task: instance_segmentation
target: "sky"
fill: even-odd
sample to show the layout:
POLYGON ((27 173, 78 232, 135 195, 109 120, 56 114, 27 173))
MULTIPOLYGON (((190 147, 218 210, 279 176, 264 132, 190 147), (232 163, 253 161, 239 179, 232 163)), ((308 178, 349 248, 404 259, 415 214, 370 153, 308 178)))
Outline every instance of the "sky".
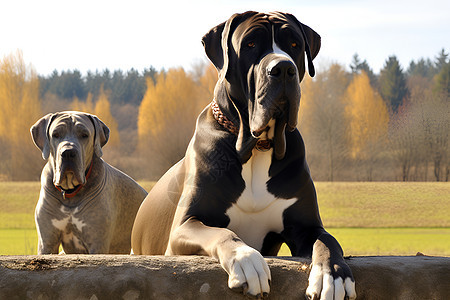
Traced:
POLYGON ((158 70, 162 68, 182 67, 189 70, 203 61, 207 61, 201 42, 201 37, 213 27, 229 18, 232 14, 249 10, 264 12, 279 11, 292 13, 303 23, 314 29, 322 38, 322 47, 315 64, 319 71, 332 62, 341 63, 348 67, 355 53, 367 61, 377 74, 389 56, 396 55, 405 70, 411 61, 424 57, 433 59, 443 47, 448 53, 450 49, 450 1, 446 0, 374 0, 334 0, 278 0, 222 0, 185 0, 181 1, 107 0, 1 0, 0 5, 0 59, 18 50, 22 51, 25 62, 32 65, 40 75, 49 75, 55 70, 59 71, 76 69, 82 72, 120 69, 126 71, 132 68, 141 71, 152 66, 158 70))

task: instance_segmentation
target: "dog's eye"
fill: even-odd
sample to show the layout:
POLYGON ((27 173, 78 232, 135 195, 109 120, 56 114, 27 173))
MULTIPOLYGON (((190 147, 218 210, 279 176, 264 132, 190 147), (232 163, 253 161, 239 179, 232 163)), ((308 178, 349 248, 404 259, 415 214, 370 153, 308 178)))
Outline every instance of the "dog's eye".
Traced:
POLYGON ((52 138, 58 139, 60 137, 59 133, 55 132, 52 133, 52 138))
POLYGON ((81 138, 85 139, 89 137, 89 134, 87 133, 82 133, 81 136, 81 138))
POLYGON ((291 45, 292 48, 296 48, 297 47, 297 43, 296 42, 292 42, 291 45))
POLYGON ((253 42, 250 42, 246 45, 250 48, 254 48, 256 46, 255 42, 251 41, 253 42))

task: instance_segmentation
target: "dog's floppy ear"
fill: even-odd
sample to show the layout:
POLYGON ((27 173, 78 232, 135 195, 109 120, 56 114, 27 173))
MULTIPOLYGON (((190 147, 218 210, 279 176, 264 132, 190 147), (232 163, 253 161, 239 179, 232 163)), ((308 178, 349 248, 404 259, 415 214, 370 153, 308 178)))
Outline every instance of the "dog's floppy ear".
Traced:
POLYGON ((223 58, 222 40, 222 36, 223 30, 225 26, 225 21, 210 30, 208 33, 203 36, 202 41, 203 46, 205 50, 207 56, 219 72, 222 70, 224 61, 223 58))
POLYGON ((88 116, 92 122, 94 126, 95 130, 94 145, 94 153, 98 156, 96 157, 101 157, 103 153, 102 151, 102 147, 106 144, 109 138, 110 131, 106 124, 101 121, 98 117, 94 115, 88 114, 88 116))
POLYGON ((218 25, 211 29, 208 33, 204 35, 202 39, 202 43, 205 49, 206 54, 210 60, 214 65, 218 71, 219 77, 225 76, 228 68, 229 58, 228 53, 228 49, 229 41, 231 34, 242 20, 258 13, 250 10, 246 12, 241 14, 235 14, 230 17, 227 21, 218 25))
POLYGON ((315 71, 314 66, 312 61, 317 55, 320 49, 321 45, 321 36, 308 26, 303 24, 299 22, 301 24, 301 28, 303 31, 306 43, 306 47, 305 47, 308 60, 308 70, 311 77, 314 77, 315 73, 315 71))
POLYGON ((38 120, 30 129, 30 131, 34 144, 41 150, 43 159, 46 160, 49 158, 50 152, 50 147, 49 143, 48 130, 53 119, 56 114, 50 113, 38 120))

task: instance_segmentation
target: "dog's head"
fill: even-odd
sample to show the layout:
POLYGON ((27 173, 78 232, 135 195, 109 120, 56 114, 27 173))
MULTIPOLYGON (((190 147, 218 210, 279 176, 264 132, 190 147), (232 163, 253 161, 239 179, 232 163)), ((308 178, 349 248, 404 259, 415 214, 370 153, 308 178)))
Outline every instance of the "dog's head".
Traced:
POLYGON ((102 148, 108 140, 109 136, 109 128, 100 120, 96 116, 86 113, 71 111, 66 111, 53 114, 48 114, 36 122, 31 128, 31 135, 36 146, 41 150, 44 159, 49 159, 53 172, 53 181, 54 185, 64 190, 71 190, 80 185, 84 185, 86 181, 85 174, 91 163, 94 155, 102 157, 102 148))
POLYGON ((286 146, 285 137, 285 128, 291 131, 296 129, 300 97, 300 82, 303 78, 305 71, 305 53, 307 58, 309 74, 313 77, 315 72, 312 62, 320 50, 320 36, 309 27, 299 22, 293 15, 277 12, 268 14, 253 12, 248 12, 241 14, 236 14, 226 21, 210 30, 202 39, 207 56, 218 70, 219 78, 215 88, 215 98, 222 112, 235 124, 239 124, 240 129, 236 148, 244 162, 251 156, 251 150, 262 133, 267 130, 271 119, 275 120, 274 154, 277 159, 284 158, 286 146))

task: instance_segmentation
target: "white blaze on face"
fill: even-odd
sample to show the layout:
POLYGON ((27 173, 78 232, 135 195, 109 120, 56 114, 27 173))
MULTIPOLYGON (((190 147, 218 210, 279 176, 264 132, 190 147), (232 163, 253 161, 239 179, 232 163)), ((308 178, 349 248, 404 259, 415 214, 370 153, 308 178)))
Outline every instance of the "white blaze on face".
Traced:
POLYGON ((272 27, 272 49, 274 54, 278 54, 279 55, 284 56, 288 59, 293 63, 294 63, 294 61, 291 56, 284 51, 276 44, 275 39, 275 31, 273 25, 272 27))

